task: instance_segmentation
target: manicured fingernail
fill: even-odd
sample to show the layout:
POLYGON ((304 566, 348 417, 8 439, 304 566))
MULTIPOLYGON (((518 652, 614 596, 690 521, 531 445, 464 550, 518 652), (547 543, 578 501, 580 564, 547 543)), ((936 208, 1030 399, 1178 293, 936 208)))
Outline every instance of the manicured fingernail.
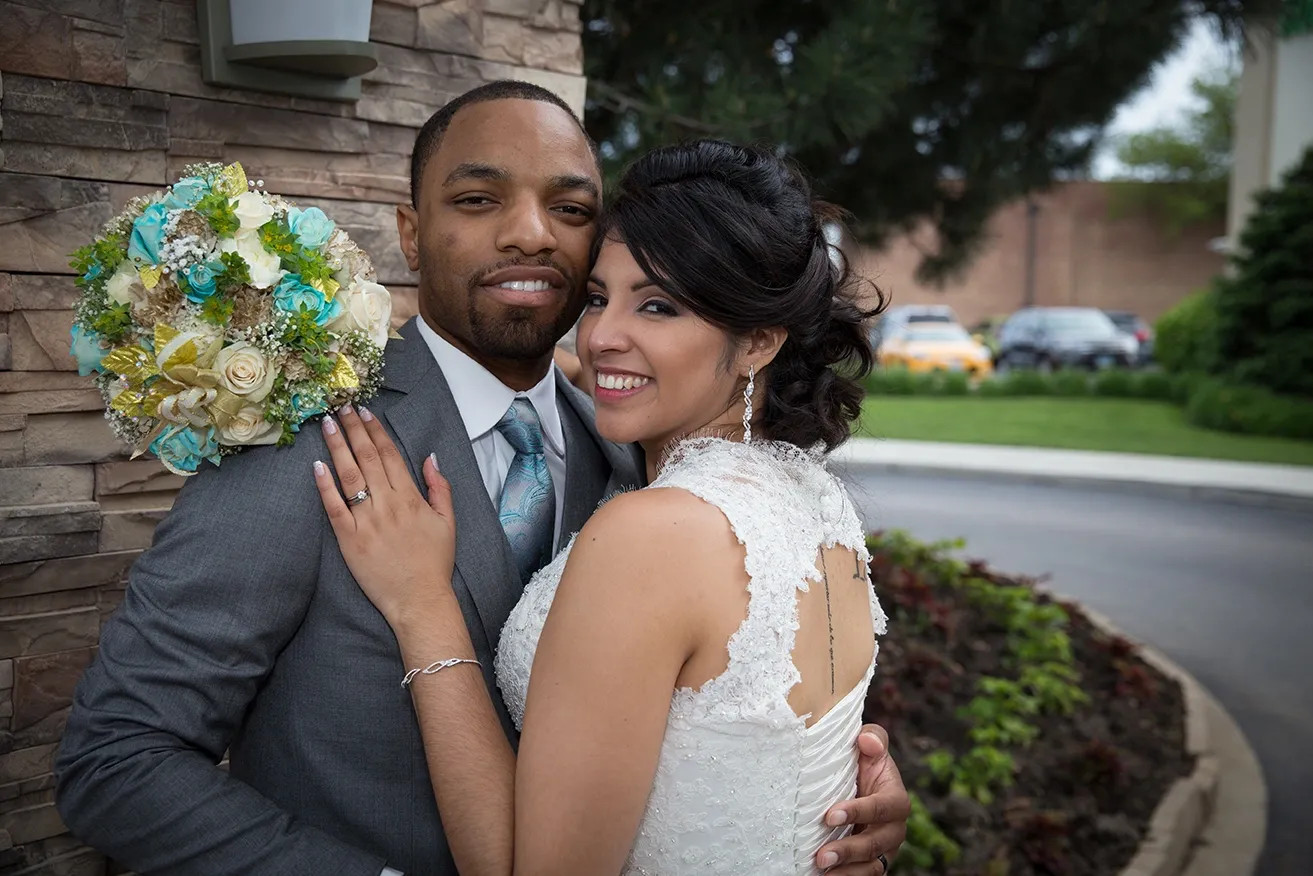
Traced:
POLYGON ((362 420, 368 422, 372 422, 374 418, 373 414, 363 405, 358 408, 358 412, 362 420))
POLYGON ((826 821, 829 826, 841 826, 847 823, 848 819, 848 815, 846 811, 841 810, 828 814, 826 821))
POLYGON ((340 415, 349 415, 354 412, 350 402, 341 406, 339 410, 340 415))
POLYGON ((435 472, 440 472, 440 470, 435 452, 429 453, 429 459, 435 472))
POLYGON ((834 865, 838 863, 838 855, 833 852, 826 852, 819 856, 818 862, 820 867, 825 868, 833 867, 834 865))
POLYGON ((326 468, 323 462, 315 459, 313 465, 316 476, 324 476, 326 473, 326 468))
POLYGON ((337 434, 338 430, 337 424, 331 416, 325 416, 323 420, 323 429, 326 434, 331 435, 337 434))

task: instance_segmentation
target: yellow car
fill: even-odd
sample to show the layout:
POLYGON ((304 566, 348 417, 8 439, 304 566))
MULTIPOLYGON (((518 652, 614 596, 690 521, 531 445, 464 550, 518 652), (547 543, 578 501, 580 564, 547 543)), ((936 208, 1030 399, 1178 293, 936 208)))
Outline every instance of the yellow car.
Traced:
POLYGON ((988 349, 970 335, 959 324, 940 322, 928 323, 912 323, 900 328, 882 341, 878 351, 878 362, 885 367, 904 367, 913 372, 927 372, 936 370, 965 372, 974 377, 982 377, 992 373, 992 360, 988 349))

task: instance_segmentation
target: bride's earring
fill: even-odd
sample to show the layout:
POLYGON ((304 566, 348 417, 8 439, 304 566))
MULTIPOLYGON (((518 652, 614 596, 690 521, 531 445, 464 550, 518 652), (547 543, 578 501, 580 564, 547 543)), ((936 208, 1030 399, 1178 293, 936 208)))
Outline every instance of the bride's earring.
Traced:
POLYGON ((752 440, 752 428, 751 423, 753 416, 753 398, 755 387, 755 366, 750 365, 748 379, 744 392, 745 407, 743 417, 744 434, 743 441, 749 444, 752 440))

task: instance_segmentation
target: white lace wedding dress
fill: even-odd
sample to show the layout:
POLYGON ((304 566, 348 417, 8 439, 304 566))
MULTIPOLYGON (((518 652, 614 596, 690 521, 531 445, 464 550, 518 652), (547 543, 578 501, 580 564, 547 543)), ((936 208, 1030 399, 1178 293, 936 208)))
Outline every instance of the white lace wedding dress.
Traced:
MULTIPOLYGON (((820 846, 846 832, 823 825, 823 815, 832 804, 854 796, 857 765, 854 743, 860 728, 864 696, 874 670, 874 660, 860 683, 811 727, 791 710, 787 697, 801 677, 791 658, 798 621, 796 593, 817 579, 817 549, 841 544, 857 553, 864 565, 869 558, 859 521, 843 487, 824 467, 822 458, 786 444, 701 439, 685 443, 673 454, 649 488, 678 487, 721 509, 745 548, 750 600, 745 621, 728 643, 729 662, 726 671, 697 690, 675 689, 653 786, 624 874, 738 874, 755 876, 816 874, 812 858, 820 846)), ((534 576, 503 629, 495 665, 499 684, 516 726, 521 725, 535 649, 573 543, 534 576)), ((873 593, 869 604, 876 633, 885 632, 885 617, 873 593)))

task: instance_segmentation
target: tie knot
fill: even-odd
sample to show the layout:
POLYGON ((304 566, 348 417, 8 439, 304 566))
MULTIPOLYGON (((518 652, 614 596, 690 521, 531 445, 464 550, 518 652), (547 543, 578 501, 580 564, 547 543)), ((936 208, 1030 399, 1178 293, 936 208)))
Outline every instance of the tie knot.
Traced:
POLYGON ((542 429, 538 414, 532 403, 526 398, 516 398, 496 427, 516 453, 538 455, 544 453, 542 429))

